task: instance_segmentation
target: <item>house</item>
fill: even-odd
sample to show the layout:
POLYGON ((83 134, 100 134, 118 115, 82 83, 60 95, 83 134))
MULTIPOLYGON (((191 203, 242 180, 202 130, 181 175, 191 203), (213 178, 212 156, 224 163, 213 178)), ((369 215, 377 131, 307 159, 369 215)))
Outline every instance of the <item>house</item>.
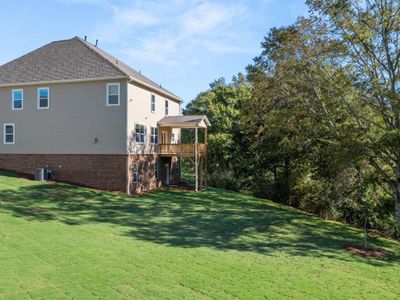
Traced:
POLYGON ((207 128, 210 124, 206 116, 180 116, 181 99, 166 89, 90 43, 78 37, 72 39, 52 42, 19 58, 0 66, 0 122, 3 130, 0 130, 0 169, 18 172, 32 176, 37 168, 49 167, 53 172, 56 180, 102 189, 132 193, 154 189, 163 185, 178 184, 180 180, 180 157, 184 156, 191 157, 196 166, 196 189, 207 183, 205 177, 207 128), (190 144, 180 144, 181 128, 192 128, 195 132, 195 140, 190 144), (205 135, 203 144, 198 143, 199 132, 205 135))

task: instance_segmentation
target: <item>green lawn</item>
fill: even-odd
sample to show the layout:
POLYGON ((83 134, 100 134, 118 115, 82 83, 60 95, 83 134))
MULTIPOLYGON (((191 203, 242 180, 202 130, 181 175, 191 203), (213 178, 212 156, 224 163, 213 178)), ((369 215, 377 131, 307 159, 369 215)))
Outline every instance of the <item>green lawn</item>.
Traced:
POLYGON ((80 299, 91 298, 114 299, 123 298, 138 299, 232 299, 280 299, 285 298, 308 299, 400 299, 400 245, 383 239, 375 240, 373 244, 392 253, 386 261, 358 257, 341 249, 342 243, 362 241, 360 231, 332 222, 327 222, 275 204, 236 193, 213 189, 200 193, 176 191, 159 191, 140 197, 131 197, 61 184, 44 184, 16 178, 9 174, 0 173, 0 298, 13 299, 80 299))

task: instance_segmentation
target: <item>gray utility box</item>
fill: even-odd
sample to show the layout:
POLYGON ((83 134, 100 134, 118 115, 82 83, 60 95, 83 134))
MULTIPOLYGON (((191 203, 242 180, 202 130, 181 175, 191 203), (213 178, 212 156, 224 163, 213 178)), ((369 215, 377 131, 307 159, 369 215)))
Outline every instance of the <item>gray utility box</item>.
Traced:
POLYGON ((38 181, 45 181, 45 169, 43 168, 37 168, 35 171, 35 180, 38 181))

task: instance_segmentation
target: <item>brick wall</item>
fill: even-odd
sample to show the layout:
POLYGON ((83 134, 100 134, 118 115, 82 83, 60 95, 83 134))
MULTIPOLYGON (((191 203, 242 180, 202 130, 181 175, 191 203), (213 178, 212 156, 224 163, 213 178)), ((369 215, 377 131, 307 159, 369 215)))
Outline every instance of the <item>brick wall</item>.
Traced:
POLYGON ((33 178, 36 168, 42 168, 47 165, 53 170, 56 180, 85 186, 107 190, 126 192, 127 184, 128 183, 126 170, 127 166, 127 155, 121 155, 65 155, 51 154, 47 155, 27 154, 0 154, 0 169, 17 172, 23 174, 29 175, 33 178))
POLYGON ((166 166, 168 165, 170 172, 170 184, 180 184, 180 169, 178 174, 176 174, 177 157, 158 157, 154 154, 136 154, 129 156, 129 187, 130 193, 138 193, 153 190, 162 186, 165 186, 166 182, 166 166), (134 182, 134 164, 137 164, 138 170, 138 175, 137 182, 134 182), (158 161, 158 180, 155 176, 155 171, 156 161, 158 161))

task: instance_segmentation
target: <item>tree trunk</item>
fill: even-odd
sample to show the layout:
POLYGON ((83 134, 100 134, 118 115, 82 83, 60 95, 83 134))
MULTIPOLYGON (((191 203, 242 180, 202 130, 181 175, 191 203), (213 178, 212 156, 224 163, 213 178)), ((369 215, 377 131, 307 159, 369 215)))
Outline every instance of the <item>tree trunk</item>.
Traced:
POLYGON ((395 194, 395 215, 397 223, 400 223, 400 184, 399 181, 396 185, 395 194))

